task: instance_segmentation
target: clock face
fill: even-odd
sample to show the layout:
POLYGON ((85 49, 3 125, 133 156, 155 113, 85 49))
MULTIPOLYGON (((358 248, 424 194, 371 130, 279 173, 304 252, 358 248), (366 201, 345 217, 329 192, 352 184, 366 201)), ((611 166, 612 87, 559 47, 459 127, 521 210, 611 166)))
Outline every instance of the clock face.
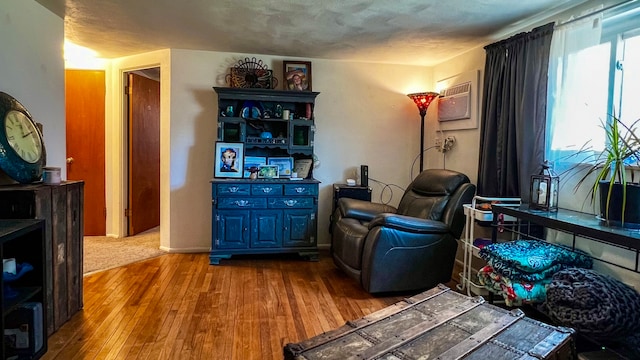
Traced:
POLYGON ((39 132, 32 121, 22 112, 14 110, 10 110, 5 116, 5 123, 4 125, 8 143, 20 158, 29 163, 33 164, 39 161, 42 155, 42 143, 39 132))
POLYGON ((41 180, 46 159, 46 150, 42 138, 41 132, 37 127, 27 109, 17 100, 7 93, 0 92, 0 170, 10 178, 24 184, 36 182, 41 180))

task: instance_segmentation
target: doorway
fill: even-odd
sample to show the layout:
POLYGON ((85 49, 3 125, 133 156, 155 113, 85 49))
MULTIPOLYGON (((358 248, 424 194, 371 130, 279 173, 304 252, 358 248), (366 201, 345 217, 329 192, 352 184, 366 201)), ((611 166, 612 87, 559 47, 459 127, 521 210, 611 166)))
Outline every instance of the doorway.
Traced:
POLYGON ((130 236, 158 227, 160 223, 160 67, 125 72, 125 78, 126 83, 125 92, 127 111, 127 206, 126 211, 128 234, 130 236))

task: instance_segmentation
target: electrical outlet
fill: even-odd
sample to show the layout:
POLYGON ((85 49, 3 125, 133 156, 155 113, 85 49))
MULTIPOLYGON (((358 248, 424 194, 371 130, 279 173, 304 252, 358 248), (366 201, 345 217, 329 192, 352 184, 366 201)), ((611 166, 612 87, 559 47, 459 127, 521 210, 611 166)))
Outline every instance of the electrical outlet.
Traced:
POLYGON ((436 137, 435 142, 435 146, 438 151, 443 153, 449 151, 453 146, 456 142, 456 138, 453 136, 448 136, 444 138, 438 137, 436 137))
POLYGON ((456 140, 454 136, 447 136, 444 140, 444 141, 441 148, 441 152, 446 152, 452 149, 456 142, 456 140))
POLYGON ((435 139, 435 146, 438 151, 444 153, 452 149, 455 144, 456 141, 454 136, 446 136, 445 138, 437 137, 435 139))

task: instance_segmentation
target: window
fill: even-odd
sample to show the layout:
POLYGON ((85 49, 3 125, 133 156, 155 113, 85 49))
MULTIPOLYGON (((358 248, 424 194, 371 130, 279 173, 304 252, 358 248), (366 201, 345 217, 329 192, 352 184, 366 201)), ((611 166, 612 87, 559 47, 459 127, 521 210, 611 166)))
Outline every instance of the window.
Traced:
POLYGON ((550 57, 547 121, 547 158, 554 162, 557 171, 561 172, 578 163, 587 162, 603 149, 605 138, 603 126, 607 126, 608 114, 617 114, 628 126, 640 117, 640 4, 621 6, 559 26, 554 31, 550 57))
POLYGON ((623 59, 620 66, 621 70, 620 111, 620 115, 622 119, 626 119, 633 120, 640 119, 640 33, 627 38, 622 37, 623 55, 623 59))

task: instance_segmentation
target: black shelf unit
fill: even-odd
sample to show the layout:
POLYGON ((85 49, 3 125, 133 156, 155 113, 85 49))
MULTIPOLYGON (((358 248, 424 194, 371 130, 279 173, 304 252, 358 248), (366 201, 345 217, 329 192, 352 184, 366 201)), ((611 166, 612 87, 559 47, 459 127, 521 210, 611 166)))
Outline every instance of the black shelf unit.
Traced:
MULTIPOLYGON (((25 219, 22 220, 0 220, 0 255, 1 259, 15 258, 17 263, 21 264, 26 262, 33 266, 33 270, 26 273, 18 279, 10 283, 11 289, 16 292, 16 296, 8 297, 5 293, 5 281, 3 276, 0 286, 0 301, 2 301, 2 322, 3 335, 7 326, 7 318, 20 307, 28 302, 40 303, 42 307, 42 316, 39 336, 43 342, 41 348, 31 354, 28 350, 15 351, 7 347, 6 341, 3 342, 2 351, 2 360, 18 354, 18 359, 40 359, 47 351, 47 326, 46 322, 47 300, 45 293, 46 275, 45 244, 45 220, 25 219)), ((33 327, 28 331, 34 331, 33 327)))

